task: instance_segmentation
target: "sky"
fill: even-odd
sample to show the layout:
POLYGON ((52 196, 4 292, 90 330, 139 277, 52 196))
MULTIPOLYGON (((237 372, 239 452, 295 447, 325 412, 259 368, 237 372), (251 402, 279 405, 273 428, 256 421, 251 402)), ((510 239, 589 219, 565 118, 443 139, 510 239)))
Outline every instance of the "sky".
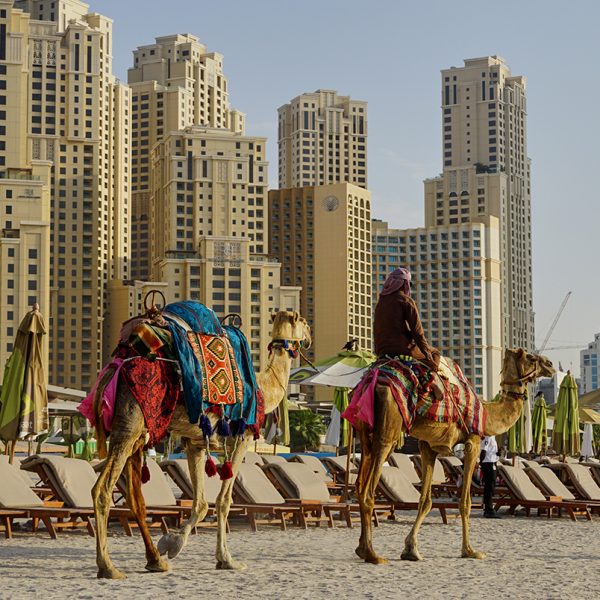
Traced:
POLYGON ((600 211, 598 187, 591 186, 593 174, 600 172, 600 79, 598 71, 600 3, 595 0, 506 0, 502 2, 483 0, 423 0, 418 2, 401 0, 170 0, 87 0, 92 10, 114 19, 113 66, 115 74, 125 82, 134 47, 153 43, 154 37, 184 32, 196 35, 208 50, 223 54, 231 106, 247 114, 246 134, 268 137, 271 188, 277 187, 277 108, 301 93, 327 88, 368 103, 368 178, 373 197, 373 217, 387 220, 393 228, 423 226, 423 179, 441 173, 440 69, 463 65, 463 59, 492 55, 503 56, 514 74, 527 77, 528 127, 528 154, 532 161, 533 268, 536 345, 541 345, 568 291, 573 292, 548 343, 546 354, 556 363, 579 374, 579 350, 564 346, 585 347, 600 330, 600 276, 598 272, 600 211))

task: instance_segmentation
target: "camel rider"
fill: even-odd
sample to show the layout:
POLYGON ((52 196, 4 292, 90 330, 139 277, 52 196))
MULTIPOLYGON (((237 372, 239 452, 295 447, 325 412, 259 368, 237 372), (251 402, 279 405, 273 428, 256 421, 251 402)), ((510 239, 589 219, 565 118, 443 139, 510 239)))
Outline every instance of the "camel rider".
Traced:
POLYGON ((374 334, 375 352, 378 357, 386 356, 408 355, 424 363, 433 370, 438 370, 440 352, 429 345, 424 333, 416 303, 411 297, 411 291, 410 287, 411 275, 408 269, 398 268, 389 275, 385 281, 375 309, 374 324, 374 334))

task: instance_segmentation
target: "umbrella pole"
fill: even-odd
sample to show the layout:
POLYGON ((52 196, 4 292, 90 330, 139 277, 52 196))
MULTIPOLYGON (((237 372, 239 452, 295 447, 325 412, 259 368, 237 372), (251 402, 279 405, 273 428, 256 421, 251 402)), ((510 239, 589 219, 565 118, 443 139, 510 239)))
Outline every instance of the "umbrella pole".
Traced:
MULTIPOLYGON (((12 464, 14 463, 14 459, 17 441, 16 439, 10 442, 10 450, 9 463, 12 464)), ((7 444, 7 448, 8 450, 8 446, 7 444)))
POLYGON ((354 433, 354 429, 352 426, 350 429, 348 442, 347 449, 346 472, 345 473, 344 496, 344 500, 348 502, 349 494, 349 486, 350 464, 350 455, 353 443, 354 433))

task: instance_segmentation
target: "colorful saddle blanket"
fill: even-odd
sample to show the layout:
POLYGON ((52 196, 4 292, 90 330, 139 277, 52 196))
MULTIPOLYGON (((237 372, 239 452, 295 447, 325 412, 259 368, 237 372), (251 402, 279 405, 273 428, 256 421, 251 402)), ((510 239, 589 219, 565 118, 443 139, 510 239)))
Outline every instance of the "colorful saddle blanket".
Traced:
POLYGON ((378 359, 365 374, 353 392, 350 404, 342 416, 355 425, 360 421, 365 422, 372 430, 374 423, 374 407, 375 385, 388 386, 398 406, 407 432, 409 432, 416 416, 420 415, 430 420, 440 422, 456 422, 470 433, 484 435, 486 412, 484 407, 456 362, 448 358, 444 358, 445 368, 438 374, 434 373, 421 363, 408 356, 400 356, 391 358, 386 357, 378 359), (444 387, 445 393, 441 399, 436 398, 432 390, 435 385, 444 387))
POLYGON ((198 423, 201 414, 218 406, 221 413, 226 419, 237 421, 243 418, 245 426, 256 424, 257 386, 248 342, 242 332, 234 327, 222 327, 214 312, 200 303, 189 301, 168 304, 163 311, 163 316, 168 324, 172 337, 175 356, 181 367, 185 402, 190 423, 198 423))
POLYGON ((137 317, 124 323, 121 331, 120 342, 113 361, 102 370, 91 392, 78 409, 94 424, 93 400, 100 381, 108 370, 114 371, 111 379, 102 391, 102 416, 105 429, 108 433, 111 429, 119 377, 124 381, 141 407, 150 436, 150 445, 155 445, 166 433, 178 399, 183 396, 190 422, 198 423, 200 415, 213 409, 227 419, 237 422, 236 431, 242 431, 247 425, 256 433, 264 417, 264 405, 256 380, 249 345, 243 333, 235 327, 222 326, 212 310, 197 302, 183 302, 167 305, 164 314, 153 319, 137 317))

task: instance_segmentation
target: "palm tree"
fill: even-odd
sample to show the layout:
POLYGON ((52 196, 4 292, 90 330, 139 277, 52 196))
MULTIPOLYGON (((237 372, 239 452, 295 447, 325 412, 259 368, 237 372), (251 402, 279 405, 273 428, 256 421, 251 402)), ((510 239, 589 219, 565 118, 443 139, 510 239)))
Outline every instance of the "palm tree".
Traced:
POLYGON ((326 429, 322 416, 309 410, 297 410, 290 413, 290 434, 292 451, 318 449, 320 441, 320 436, 325 433, 326 429))

